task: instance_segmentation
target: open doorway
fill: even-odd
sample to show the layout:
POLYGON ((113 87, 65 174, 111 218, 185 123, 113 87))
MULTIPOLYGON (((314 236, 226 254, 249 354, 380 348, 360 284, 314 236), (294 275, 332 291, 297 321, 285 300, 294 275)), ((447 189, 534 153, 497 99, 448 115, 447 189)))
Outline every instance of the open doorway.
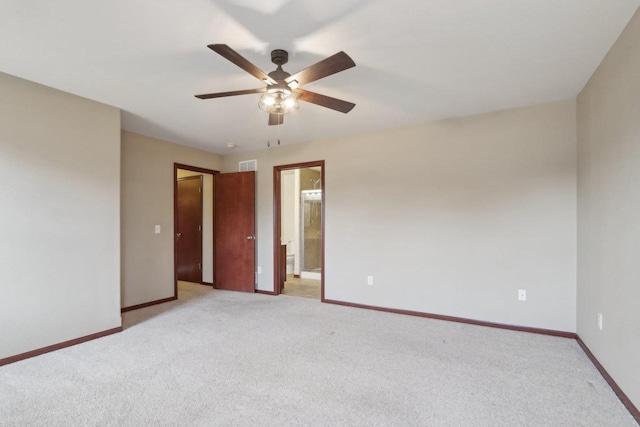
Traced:
POLYGON ((214 270, 214 216, 213 212, 214 204, 214 176, 217 171, 179 164, 174 164, 174 286, 176 298, 180 288, 186 289, 194 285, 206 285, 213 286, 214 270))
POLYGON ((324 161, 316 161, 274 167, 274 284, 274 293, 324 300, 324 204, 325 196, 324 173, 324 161))

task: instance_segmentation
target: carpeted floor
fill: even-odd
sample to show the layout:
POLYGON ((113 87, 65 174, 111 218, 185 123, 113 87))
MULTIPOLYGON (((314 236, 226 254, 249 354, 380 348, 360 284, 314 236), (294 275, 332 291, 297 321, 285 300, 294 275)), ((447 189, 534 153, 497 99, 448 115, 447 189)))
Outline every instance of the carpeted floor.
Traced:
POLYGON ((325 304, 310 299, 219 291, 205 286, 181 284, 178 301, 124 314, 125 332, 5 366, 0 368, 0 426, 139 426, 162 425, 209 426, 213 425, 264 426, 298 425, 545 426, 633 426, 637 425, 574 340, 433 320, 325 304))

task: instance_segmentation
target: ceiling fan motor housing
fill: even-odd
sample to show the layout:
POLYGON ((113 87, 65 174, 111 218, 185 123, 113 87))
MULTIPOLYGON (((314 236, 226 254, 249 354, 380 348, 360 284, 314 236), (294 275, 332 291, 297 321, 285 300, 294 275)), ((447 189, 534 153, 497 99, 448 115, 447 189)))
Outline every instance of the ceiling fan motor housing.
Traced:
POLYGON ((271 52, 271 59, 274 64, 281 66, 287 63, 288 61, 288 52, 284 50, 280 49, 276 49, 271 52))
POLYGON ((280 49, 275 49, 271 53, 272 62, 278 66, 277 69, 267 74, 279 84, 275 85, 272 85, 272 87, 280 86, 285 89, 289 90, 288 85, 283 81, 291 75, 282 69, 282 65, 286 64, 288 61, 288 52, 284 50, 280 49))

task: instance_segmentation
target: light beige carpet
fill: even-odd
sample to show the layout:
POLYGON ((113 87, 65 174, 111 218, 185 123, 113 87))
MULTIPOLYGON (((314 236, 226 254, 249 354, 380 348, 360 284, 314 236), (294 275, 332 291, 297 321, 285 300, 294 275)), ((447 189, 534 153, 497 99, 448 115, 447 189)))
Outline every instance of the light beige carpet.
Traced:
POLYGON ((202 285, 180 286, 179 301, 125 313, 125 332, 5 366, 0 367, 0 426, 214 426, 218 425, 259 426, 305 425, 410 426, 632 426, 637 425, 574 340, 392 314, 325 304, 310 299, 219 291, 202 285))

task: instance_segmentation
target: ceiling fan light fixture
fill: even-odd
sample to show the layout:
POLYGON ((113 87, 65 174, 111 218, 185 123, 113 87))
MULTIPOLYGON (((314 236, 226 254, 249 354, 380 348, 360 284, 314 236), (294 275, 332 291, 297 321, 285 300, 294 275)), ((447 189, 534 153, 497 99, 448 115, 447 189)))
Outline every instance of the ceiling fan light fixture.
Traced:
POLYGON ((260 99, 259 104, 259 108, 264 111, 271 114, 286 114, 294 112, 300 108, 295 97, 291 96, 290 91, 288 94, 283 91, 274 91, 276 92, 264 94, 260 99))
POLYGON ((267 90, 267 94, 272 94, 270 95, 279 94, 285 96, 291 96, 292 93, 291 90, 287 89, 275 88, 268 88, 267 90))
POLYGON ((274 94, 278 93, 283 95, 290 96, 292 92, 290 88, 284 83, 279 83, 267 87, 267 93, 270 94, 274 94))

